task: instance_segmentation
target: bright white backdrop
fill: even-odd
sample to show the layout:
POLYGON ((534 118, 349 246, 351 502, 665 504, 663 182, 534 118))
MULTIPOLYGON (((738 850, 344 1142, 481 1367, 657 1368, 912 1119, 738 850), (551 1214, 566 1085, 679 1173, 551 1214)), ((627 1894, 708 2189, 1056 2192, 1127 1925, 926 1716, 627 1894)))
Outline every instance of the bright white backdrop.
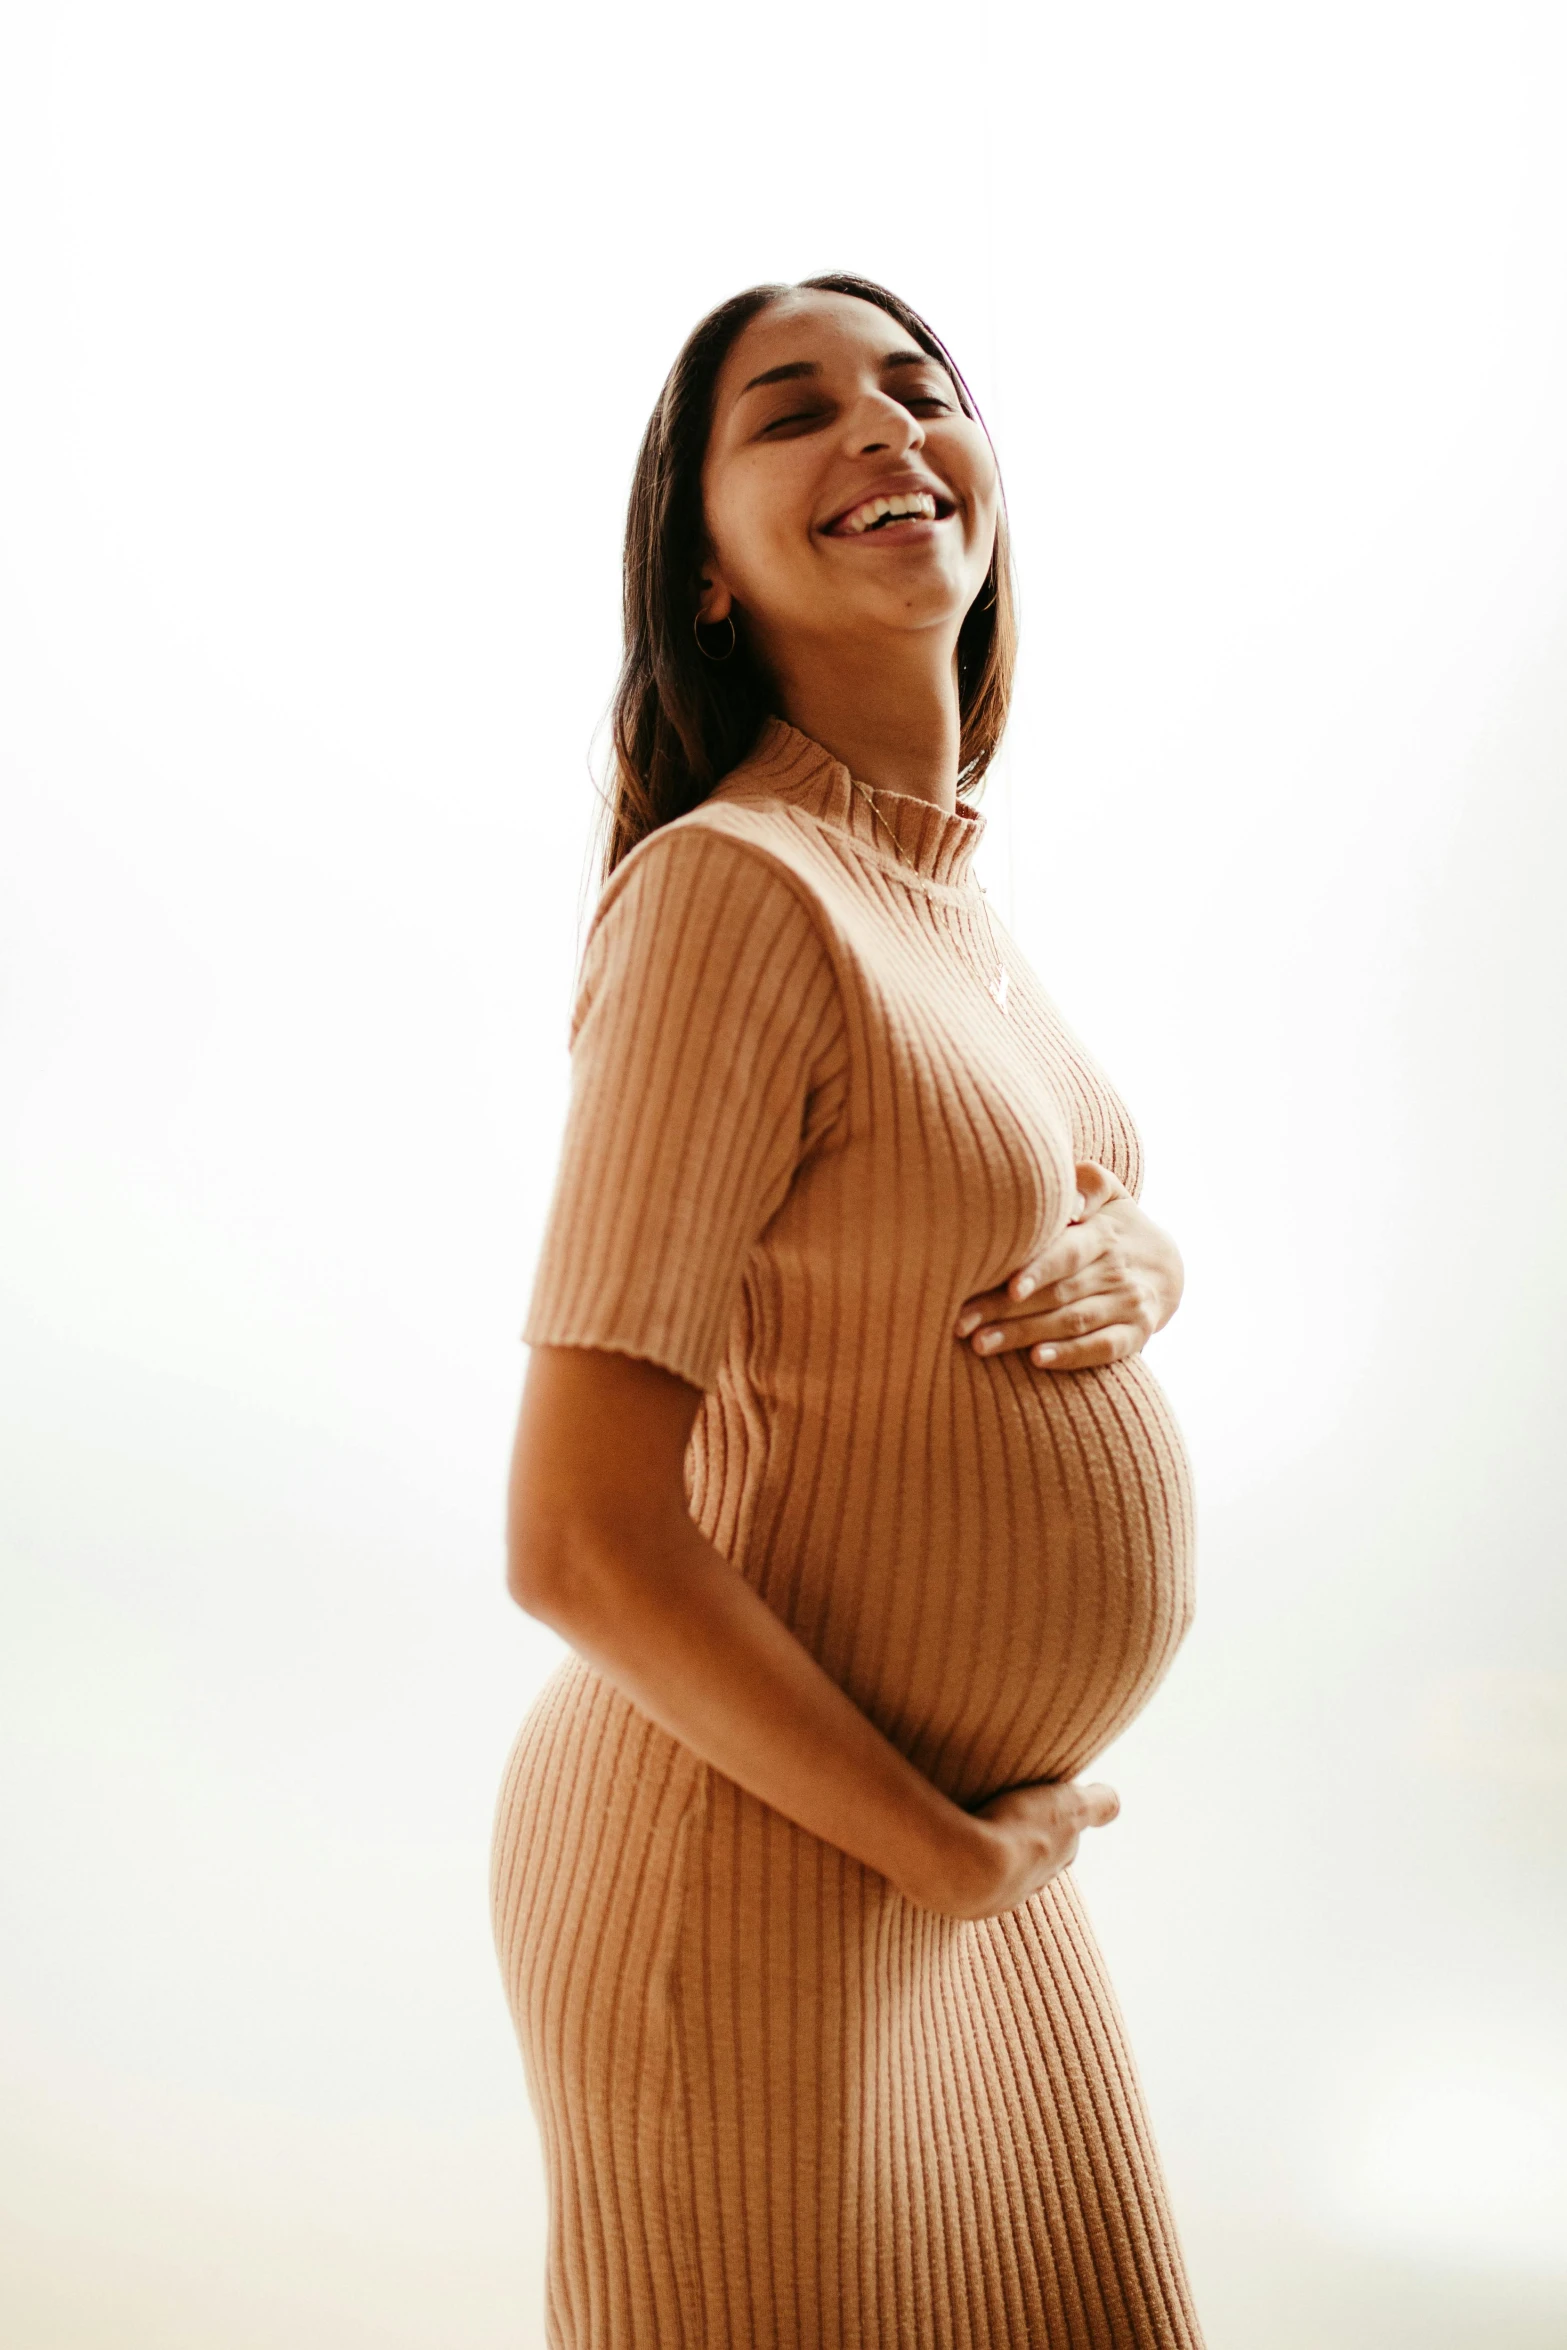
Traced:
POLYGON ((592 806, 586 754, 614 672, 619 521, 636 438, 669 357, 699 310, 745 281, 846 265, 885 277, 928 311, 967 367, 1001 446, 1018 541, 1026 651, 1012 748, 988 795, 987 875, 1045 980, 1131 1097, 1152 1156, 1148 1201, 1187 1248, 1190 1298, 1154 1353, 1197 1455, 1204 1533, 1200 1618, 1166 1691, 1106 1764, 1126 1809, 1081 1865, 1138 2047, 1214 2350, 1546 2350, 1567 2328, 1567 1669, 1554 1434, 1563 1403, 1561 899, 1567 619, 1567 41, 1551 5, 1044 8, 556 11, 554 23, 482 4, 21 5, 0 34, 0 751, 5 787, 6 1656, 4 2334, 22 2350, 534 2350, 544 2221, 531 2122, 487 1942, 485 1844, 503 1752, 556 1647, 501 1598, 497 1507, 527 1285, 564 1097, 564 1032, 592 806))

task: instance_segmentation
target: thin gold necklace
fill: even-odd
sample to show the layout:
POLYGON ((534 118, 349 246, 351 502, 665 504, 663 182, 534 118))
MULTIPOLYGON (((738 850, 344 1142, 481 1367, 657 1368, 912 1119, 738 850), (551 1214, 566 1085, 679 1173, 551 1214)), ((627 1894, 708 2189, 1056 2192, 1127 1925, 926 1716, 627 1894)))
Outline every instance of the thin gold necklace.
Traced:
MULTIPOLYGON (((997 968, 995 978, 987 983, 988 990, 1004 1014, 1007 1007, 1008 985, 1006 968, 984 884, 979 882, 992 948, 996 957, 997 968)), ((916 862, 908 853, 893 826, 878 807, 872 790, 850 772, 850 780, 853 787, 865 801, 875 819, 890 838, 900 861, 911 870, 917 870, 916 862)))

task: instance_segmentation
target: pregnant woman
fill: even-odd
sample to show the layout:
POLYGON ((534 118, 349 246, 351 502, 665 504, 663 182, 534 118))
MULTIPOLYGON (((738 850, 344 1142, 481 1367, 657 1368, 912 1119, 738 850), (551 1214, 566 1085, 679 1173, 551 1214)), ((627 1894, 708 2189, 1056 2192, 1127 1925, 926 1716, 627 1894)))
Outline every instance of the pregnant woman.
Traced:
POLYGON ((499 1801, 493 1870, 497 1942, 544 2146, 550 2201, 546 2337, 555 2350, 1118 2350, 1200 2342, 1134 2068, 1068 1864, 1117 1799, 1078 1775, 1149 1699, 1190 1620, 1191 1504, 1181 1440, 1139 1350, 1179 1302, 1180 1258, 1138 1208, 1139 1144, 1128 1113, 989 911, 971 868, 983 821, 966 802, 1004 727, 1014 636, 996 459, 958 370, 920 317, 878 285, 838 276, 736 296, 692 334, 653 412, 632 489, 609 867, 579 977, 567 1135, 525 1332, 531 1351, 510 1489, 510 1588, 571 1647, 523 1723, 499 1801))

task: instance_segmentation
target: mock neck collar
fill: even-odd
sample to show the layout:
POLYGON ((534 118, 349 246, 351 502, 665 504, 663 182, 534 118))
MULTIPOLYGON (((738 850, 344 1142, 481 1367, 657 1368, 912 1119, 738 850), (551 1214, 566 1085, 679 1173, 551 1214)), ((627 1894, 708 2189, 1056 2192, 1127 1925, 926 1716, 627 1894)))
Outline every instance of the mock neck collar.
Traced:
POLYGON ((879 789, 874 791, 875 813, 851 778, 850 770, 817 742, 778 717, 768 717, 749 756, 718 785, 709 797, 728 799, 767 797, 782 799, 854 838, 865 849, 894 870, 914 870, 926 879, 950 887, 964 883, 986 819, 962 802, 951 815, 923 799, 879 789), (905 864, 889 834, 895 837, 909 863, 905 864))

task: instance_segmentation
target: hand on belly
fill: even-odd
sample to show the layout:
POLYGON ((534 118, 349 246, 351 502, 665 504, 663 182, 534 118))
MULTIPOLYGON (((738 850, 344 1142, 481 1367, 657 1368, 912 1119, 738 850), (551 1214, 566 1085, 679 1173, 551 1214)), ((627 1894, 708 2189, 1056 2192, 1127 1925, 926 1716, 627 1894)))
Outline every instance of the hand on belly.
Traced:
POLYGON ((1059 1371, 1101 1366, 1133 1355, 1173 1316, 1181 1297, 1185 1270, 1173 1239, 1147 1217, 1113 1173, 1094 1162, 1081 1162, 1074 1168, 1080 1196, 1079 1210, 1062 1233, 1000 1288, 964 1301, 954 1334, 982 1356, 1026 1349, 1035 1367, 1059 1371))

